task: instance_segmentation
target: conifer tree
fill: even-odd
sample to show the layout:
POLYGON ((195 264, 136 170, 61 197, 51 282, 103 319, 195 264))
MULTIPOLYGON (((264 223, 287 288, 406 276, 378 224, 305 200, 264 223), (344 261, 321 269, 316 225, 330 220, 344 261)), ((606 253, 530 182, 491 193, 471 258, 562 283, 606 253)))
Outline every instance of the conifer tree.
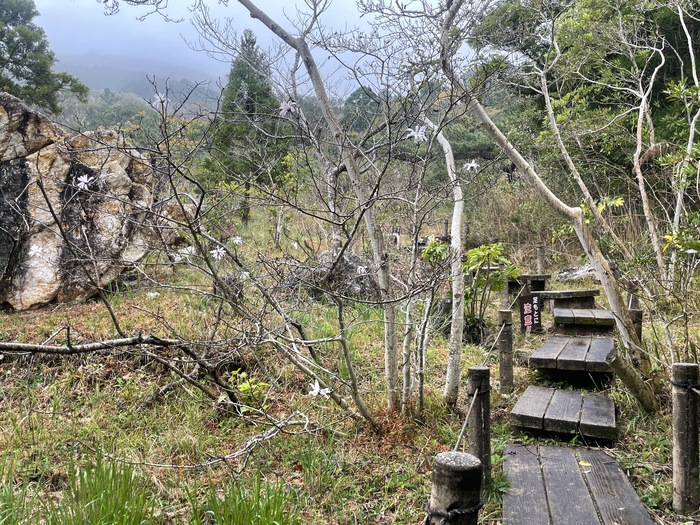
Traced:
POLYGON ((270 70, 267 57, 258 47, 254 33, 247 28, 241 37, 239 54, 232 62, 219 114, 216 121, 214 137, 212 143, 212 158, 208 165, 209 174, 214 180, 240 184, 243 188, 243 202, 241 208, 241 219, 245 225, 249 220, 251 188, 257 184, 275 183, 286 170, 284 160, 288 150, 288 142, 279 137, 280 125, 279 113, 280 101, 274 94, 270 80, 270 70))
POLYGON ((60 114, 59 95, 60 91, 70 91, 77 96, 84 101, 89 89, 75 77, 66 73, 53 71, 56 59, 50 48, 44 31, 32 21, 39 14, 33 0, 0 0, 0 90, 10 93, 27 103, 60 114))

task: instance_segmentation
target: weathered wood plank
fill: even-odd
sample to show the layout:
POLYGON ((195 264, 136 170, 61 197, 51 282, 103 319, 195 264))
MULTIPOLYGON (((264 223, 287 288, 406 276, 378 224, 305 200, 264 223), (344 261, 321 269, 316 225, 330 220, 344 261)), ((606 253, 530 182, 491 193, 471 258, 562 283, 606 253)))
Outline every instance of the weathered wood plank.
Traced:
POLYGON ((596 289, 575 289, 573 290, 546 290, 539 292, 535 292, 543 301, 547 302, 551 309, 558 308, 595 308, 595 297, 600 294, 600 290, 596 289))
POLYGON ((553 311, 554 321, 558 324, 574 324, 575 320, 574 314, 570 308, 555 308, 553 311))
POLYGON ((595 317, 595 324, 598 326, 614 326, 616 323, 615 316, 610 312, 606 310, 602 309, 594 309, 590 311, 592 311, 595 317))
POLYGON ((612 370, 606 360, 606 359, 614 349, 615 343, 613 338, 595 337, 591 339, 591 344, 586 359, 586 371, 598 373, 611 373, 612 370))
MULTIPOLYGON (((553 525, 600 525, 595 506, 579 468, 579 463, 572 448, 543 446, 540 449, 540 461, 553 525)), ((533 500, 532 504, 537 505, 533 500)))
POLYGON ((560 353, 570 338, 563 336, 552 336, 543 343, 530 357, 528 363, 530 368, 551 368, 553 369, 557 367, 557 359, 560 353))
POLYGON ((543 430, 543 420, 546 410, 556 389, 536 386, 529 386, 526 390, 520 397, 510 414, 511 422, 516 426, 533 429, 543 430))
POLYGON ((586 359, 591 341, 591 337, 572 337, 559 355, 557 362, 557 368, 561 370, 582 371, 586 371, 586 359))
POLYGON ((650 525, 654 523, 626 477, 615 460, 600 450, 591 450, 579 449, 578 455, 583 474, 587 481, 604 525, 650 525))
POLYGON ((536 447, 520 445, 504 445, 504 452, 505 457, 503 467, 506 478, 510 485, 503 498, 503 525, 551 525, 538 454, 536 447))
POLYGON ((617 435, 615 405, 613 400, 600 395, 589 395, 584 398, 582 408, 579 428, 581 435, 597 439, 614 440, 617 435))
POLYGON ((595 297, 600 295, 600 290, 596 289, 570 289, 568 290, 546 290, 539 293, 540 297, 547 299, 569 299, 580 298, 595 297))
POLYGON ((574 317, 574 324, 581 325, 596 325, 596 319, 593 309, 576 309, 572 308, 571 310, 574 317))
POLYGON ((556 390, 553 395, 545 413, 543 423, 543 429, 548 432, 571 433, 577 433, 583 397, 580 391, 556 390))

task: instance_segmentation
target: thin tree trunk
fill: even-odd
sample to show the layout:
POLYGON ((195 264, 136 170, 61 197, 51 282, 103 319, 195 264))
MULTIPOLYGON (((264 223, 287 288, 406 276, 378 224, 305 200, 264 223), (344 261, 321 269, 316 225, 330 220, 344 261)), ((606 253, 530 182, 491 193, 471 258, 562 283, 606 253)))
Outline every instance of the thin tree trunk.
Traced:
POLYGON ((443 392, 445 401, 449 406, 454 406, 457 402, 461 372, 461 364, 464 322, 464 278, 462 266, 462 240, 461 236, 464 207, 464 201, 462 189, 457 175, 452 147, 442 131, 424 115, 423 120, 436 134, 436 138, 443 150, 449 178, 452 186, 453 198, 453 208, 451 228, 450 255, 452 290, 452 310, 450 336, 448 344, 448 358, 445 387, 443 392))
POLYGON ((352 145, 338 123, 332 109, 330 100, 320 72, 305 37, 294 37, 285 30, 250 0, 238 0, 248 11, 251 17, 258 20, 285 43, 299 54, 310 79, 330 133, 336 141, 341 163, 345 166, 359 209, 363 211, 363 217, 371 245, 380 291, 380 297, 383 314, 385 349, 385 375, 387 394, 387 403, 389 411, 395 411, 399 408, 398 367, 398 335, 395 306, 390 300, 391 281, 388 259, 381 230, 378 224, 370 201, 360 176, 361 171, 353 155, 354 149, 352 145))

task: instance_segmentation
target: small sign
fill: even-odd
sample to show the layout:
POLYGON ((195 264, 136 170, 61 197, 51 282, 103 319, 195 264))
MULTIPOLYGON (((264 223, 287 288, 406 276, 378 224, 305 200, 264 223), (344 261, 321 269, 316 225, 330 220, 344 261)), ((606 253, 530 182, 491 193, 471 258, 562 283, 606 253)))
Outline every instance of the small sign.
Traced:
POLYGON ((519 300, 520 308, 521 330, 526 333, 541 331, 540 299, 539 295, 527 294, 529 295, 521 295, 519 300))

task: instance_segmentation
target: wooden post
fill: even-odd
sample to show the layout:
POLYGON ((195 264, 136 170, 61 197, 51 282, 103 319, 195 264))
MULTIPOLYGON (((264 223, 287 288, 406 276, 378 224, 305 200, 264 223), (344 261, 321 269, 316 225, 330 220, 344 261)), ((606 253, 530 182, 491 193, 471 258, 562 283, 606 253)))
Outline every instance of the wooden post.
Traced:
POLYGON ((490 416, 490 371, 489 367, 475 366, 468 369, 467 393, 471 398, 478 389, 476 400, 469 416, 467 424, 468 451, 479 459, 482 465, 482 487, 486 487, 490 482, 491 471, 490 416))
POLYGON ((542 275, 546 274, 545 248, 545 244, 536 245, 537 269, 537 274, 542 275))
POLYGON ((498 343, 499 347, 499 371, 500 389, 502 393, 510 393, 513 389, 513 341, 512 310, 499 310, 499 324, 501 332, 498 343))
POLYGON ((504 309, 509 309, 511 304, 509 289, 509 284, 506 280, 506 282, 501 290, 501 307, 504 309))
POLYGON ((699 375, 699 365, 687 363, 673 363, 671 375, 672 391, 673 445, 673 509, 677 512, 683 514, 697 512, 700 501, 699 472, 700 455, 698 445, 698 395, 694 390, 698 389, 699 375))
POLYGON ((637 294, 637 288, 632 288, 628 293, 627 300, 629 310, 630 309, 640 309, 640 302, 639 297, 637 294))
POLYGON ((432 476, 432 485, 428 509, 428 515, 424 523, 428 525, 439 525, 446 522, 452 525, 477 525, 478 519, 478 512, 481 506, 481 495, 482 465, 478 458, 470 454, 456 451, 441 452, 435 457, 432 476))
POLYGON ((634 326, 636 334, 641 342, 642 340, 643 315, 643 309, 638 309, 630 308, 629 310, 630 316, 634 326))

